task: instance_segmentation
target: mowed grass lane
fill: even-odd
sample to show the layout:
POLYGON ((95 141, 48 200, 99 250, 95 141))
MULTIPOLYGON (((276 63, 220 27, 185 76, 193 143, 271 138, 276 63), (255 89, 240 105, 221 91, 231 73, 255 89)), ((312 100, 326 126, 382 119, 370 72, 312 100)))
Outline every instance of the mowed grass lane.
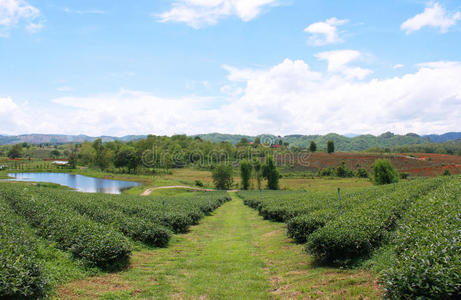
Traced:
POLYGON ((360 271, 313 267, 310 256, 302 252, 303 246, 293 244, 286 236, 284 224, 275 223, 263 220, 255 211, 245 206, 240 198, 232 193, 233 200, 223 205, 211 216, 204 218, 200 225, 192 227, 188 234, 174 236, 167 249, 143 249, 133 254, 131 267, 123 272, 74 282, 61 287, 56 294, 57 299, 93 299, 97 298, 110 299, 248 299, 322 298, 337 299, 363 298, 378 299, 380 291, 373 276, 360 271))

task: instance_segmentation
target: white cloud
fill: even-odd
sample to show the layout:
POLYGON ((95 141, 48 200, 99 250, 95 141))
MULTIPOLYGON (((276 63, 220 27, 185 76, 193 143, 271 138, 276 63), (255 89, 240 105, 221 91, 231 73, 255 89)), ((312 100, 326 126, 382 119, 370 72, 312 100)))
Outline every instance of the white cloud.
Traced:
MULTIPOLYGON (((390 79, 372 79, 366 82, 358 82, 349 78, 317 73, 313 75, 304 61, 286 60, 281 64, 263 72, 259 72, 246 82, 245 95, 225 109, 224 115, 231 114, 236 118, 232 132, 258 133, 271 132, 280 134, 295 133, 306 134, 311 133, 346 132, 369 133, 378 134, 389 130, 400 133, 414 132, 425 133, 450 131, 461 127, 461 87, 458 82, 461 75, 461 62, 442 62, 418 65, 418 72, 390 79)), ((337 63, 333 68, 342 65, 337 63)))
POLYGON ((309 25, 304 31, 312 34, 309 40, 309 44, 316 46, 324 46, 322 45, 341 43, 343 42, 339 35, 337 27, 345 24, 349 21, 345 19, 341 20, 336 18, 330 18, 323 22, 319 22, 309 25))
POLYGON ((345 75, 346 77, 351 79, 356 78, 361 80, 372 73, 371 70, 358 67, 351 67, 348 65, 352 62, 357 60, 363 56, 359 51, 353 50, 336 50, 332 51, 328 51, 319 53, 315 55, 319 60, 326 60, 328 63, 328 72, 339 72, 345 75))
POLYGON ((276 5, 277 0, 178 0, 174 1, 171 9, 155 16, 159 18, 160 22, 177 22, 184 23, 196 29, 200 28, 206 25, 215 25, 221 18, 234 15, 246 22, 255 18, 260 14, 265 7, 272 5, 276 5))
POLYGON ((399 69, 405 67, 403 64, 397 64, 393 66, 393 69, 399 69))
POLYGON ((448 132, 461 128, 461 62, 431 62, 417 65, 417 71, 398 77, 357 81, 355 77, 343 72, 343 68, 361 57, 356 53, 350 53, 347 59, 339 59, 332 64, 328 72, 313 71, 305 61, 286 59, 281 63, 267 69, 243 69, 227 67, 229 81, 221 89, 227 96, 207 97, 161 98, 146 92, 123 90, 114 93, 94 95, 83 97, 65 97, 53 99, 51 107, 33 108, 15 103, 9 98, 0 98, 1 133, 15 134, 33 132, 101 135, 198 133, 213 132, 252 134, 267 133, 282 134, 324 134, 330 132, 346 133, 350 132, 379 134, 386 131, 401 133, 415 132, 419 134, 448 132))
POLYGON ((33 33, 39 31, 43 26, 39 9, 29 4, 23 0, 0 0, 0 36, 7 37, 11 29, 19 25, 24 23, 26 29, 33 33))
POLYGON ((453 26, 456 25, 457 21, 461 19, 461 13, 457 12, 450 16, 443 7, 438 3, 434 2, 424 10, 424 12, 413 17, 404 22, 400 28, 408 34, 417 31, 426 26, 437 28, 443 33, 447 32, 448 29, 453 26))
POLYGON ((0 97, 0 112, 1 128, 0 134, 5 133, 14 132, 18 132, 22 130, 29 130, 32 128, 28 128, 26 124, 31 121, 25 111, 27 107, 21 107, 16 104, 10 97, 0 97))

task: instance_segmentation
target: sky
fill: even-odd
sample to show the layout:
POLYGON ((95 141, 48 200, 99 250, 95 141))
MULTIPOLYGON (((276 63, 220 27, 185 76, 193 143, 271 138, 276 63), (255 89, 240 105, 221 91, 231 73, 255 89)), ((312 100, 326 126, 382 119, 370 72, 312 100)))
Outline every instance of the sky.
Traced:
POLYGON ((461 131, 461 0, 424 1, 420 0, 389 0, 385 1, 345 0, 117 0, 0 0, 0 134, 7 135, 32 133, 106 135, 154 134, 161 135, 209 133, 213 132, 254 135, 266 133, 279 135, 298 134, 380 134, 384 132, 428 134, 461 131))

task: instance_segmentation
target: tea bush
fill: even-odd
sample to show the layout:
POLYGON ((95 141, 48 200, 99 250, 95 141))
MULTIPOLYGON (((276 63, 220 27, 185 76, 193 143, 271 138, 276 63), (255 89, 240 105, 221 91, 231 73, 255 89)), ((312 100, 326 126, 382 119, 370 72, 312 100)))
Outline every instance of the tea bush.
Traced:
POLYGON ((0 195, 0 294, 0 298, 20 299, 23 298, 42 298, 47 295, 49 288, 48 280, 44 272, 43 266, 37 256, 37 244, 36 239, 31 231, 24 225, 25 221, 14 213, 4 199, 0 195))
POLYGON ((379 246, 384 242, 388 240, 389 233, 396 228, 396 223, 402 216, 406 209, 414 202, 421 197, 435 189, 441 182, 438 178, 410 182, 411 184, 402 185, 393 192, 368 202, 349 211, 319 229, 309 236, 306 246, 306 249, 320 261, 330 263, 346 263, 356 258, 369 255, 371 251, 379 246))
MULTIPOLYGON (((56 242, 58 248, 71 252, 75 257, 84 259, 89 263, 102 268, 111 268, 115 266, 122 266, 127 263, 131 250, 128 240, 119 233, 110 227, 94 222, 87 217, 79 214, 75 211, 62 203, 55 201, 54 197, 50 196, 54 191, 47 189, 41 189, 39 193, 36 189, 26 188, 22 185, 12 185, 0 184, 0 194, 11 206, 17 213, 25 217, 29 224, 37 229, 37 233, 43 237, 56 242)), ((77 192, 73 194, 77 197, 77 192)))
POLYGON ((396 245, 396 259, 386 272, 382 280, 385 290, 385 297, 391 299, 414 299, 418 298, 435 299, 461 299, 461 183, 459 179, 449 182, 429 195, 416 202, 409 210, 408 214, 401 222, 394 241, 396 245))

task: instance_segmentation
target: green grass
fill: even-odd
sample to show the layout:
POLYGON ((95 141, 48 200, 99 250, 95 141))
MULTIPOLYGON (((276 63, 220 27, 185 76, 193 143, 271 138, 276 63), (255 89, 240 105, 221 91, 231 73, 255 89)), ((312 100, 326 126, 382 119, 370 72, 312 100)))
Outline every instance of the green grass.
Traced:
POLYGON ((12 178, 8 176, 7 173, 0 173, 0 179, 7 179, 12 178))
POLYGON ((261 299, 284 298, 307 298, 311 297, 336 299, 353 298, 378 298, 379 290, 373 282, 374 276, 359 270, 347 270, 314 267, 311 257, 303 252, 301 245, 296 245, 286 238, 285 225, 263 220, 255 211, 244 205, 242 200, 233 194, 233 201, 226 203, 212 215, 203 219, 200 225, 192 227, 188 234, 174 236, 167 249, 149 249, 143 248, 133 254, 130 268, 120 273, 93 277, 62 286, 57 295, 63 299, 75 297, 86 299, 91 298, 114 299, 148 298, 165 299, 261 299))

